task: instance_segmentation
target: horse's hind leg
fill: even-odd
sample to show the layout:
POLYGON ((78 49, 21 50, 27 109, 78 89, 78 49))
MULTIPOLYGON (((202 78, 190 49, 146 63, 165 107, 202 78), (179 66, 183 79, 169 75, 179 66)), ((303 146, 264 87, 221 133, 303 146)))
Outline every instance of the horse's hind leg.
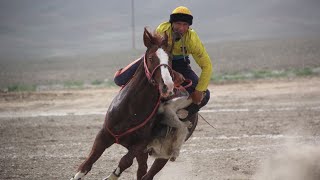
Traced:
POLYGON ((89 155, 85 161, 79 166, 78 171, 78 173, 70 180, 79 180, 82 178, 91 170, 92 166, 99 158, 105 150, 107 148, 111 146, 114 142, 113 138, 112 137, 107 135, 104 129, 101 129, 97 135, 94 142, 93 146, 89 155))
POLYGON ((148 172, 143 176, 142 180, 153 180, 153 177, 165 166, 168 161, 168 159, 163 159, 157 158, 159 159, 156 159, 152 165, 152 166, 148 172))
POLYGON ((135 156, 134 152, 129 149, 127 153, 127 154, 124 155, 121 159, 119 163, 117 168, 106 178, 103 180, 117 180, 120 176, 123 171, 128 168, 133 164, 133 160, 135 157, 135 156))
MULTIPOLYGON (((103 180, 116 180, 120 177, 121 173, 131 166, 133 163, 134 158, 135 158, 141 154, 145 148, 146 147, 145 143, 141 143, 130 147, 128 150, 127 154, 124 155, 121 159, 119 163, 117 168, 114 170, 112 174, 111 174, 106 178, 103 180)), ((141 172, 143 171, 141 170, 140 170, 141 172)), ((142 163, 142 158, 141 161, 142 163)))
POLYGON ((148 157, 148 153, 142 153, 136 156, 136 157, 138 164, 137 176, 137 180, 141 180, 143 176, 147 173, 148 166, 147 163, 148 157))

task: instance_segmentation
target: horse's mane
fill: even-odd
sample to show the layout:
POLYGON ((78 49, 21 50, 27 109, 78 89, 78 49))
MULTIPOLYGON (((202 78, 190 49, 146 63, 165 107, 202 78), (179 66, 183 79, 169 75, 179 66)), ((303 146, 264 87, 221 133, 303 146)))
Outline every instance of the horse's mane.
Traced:
MULTIPOLYGON (((153 32, 149 31, 153 38, 152 39, 152 43, 156 45, 160 45, 159 46, 161 45, 164 38, 164 36, 156 31, 155 29, 153 32)), ((145 28, 150 29, 148 27, 145 28)))
POLYGON ((163 36, 159 33, 155 31, 154 30, 153 35, 155 42, 154 43, 158 45, 160 45, 161 44, 163 40, 163 36))

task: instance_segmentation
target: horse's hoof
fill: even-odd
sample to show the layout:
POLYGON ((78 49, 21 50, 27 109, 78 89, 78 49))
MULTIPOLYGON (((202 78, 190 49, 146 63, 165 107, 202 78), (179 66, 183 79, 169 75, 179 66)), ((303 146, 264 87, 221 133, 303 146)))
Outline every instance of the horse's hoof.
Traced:
POLYGON ((75 176, 70 179, 71 180, 82 180, 80 179, 84 177, 86 173, 84 172, 79 171, 75 176))
POLYGON ((187 110, 183 109, 179 109, 177 112, 177 117, 178 115, 179 119, 183 119, 187 118, 187 117, 189 113, 187 110))
POLYGON ((113 172, 112 174, 102 180, 118 180, 119 176, 118 178, 113 172))
POLYGON ((172 162, 174 162, 176 159, 176 157, 171 157, 170 160, 172 162))

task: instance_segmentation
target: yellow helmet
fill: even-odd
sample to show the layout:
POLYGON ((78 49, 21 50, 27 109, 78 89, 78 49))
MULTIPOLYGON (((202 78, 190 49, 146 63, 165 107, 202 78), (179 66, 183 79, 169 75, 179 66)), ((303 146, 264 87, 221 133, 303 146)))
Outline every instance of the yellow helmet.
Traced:
POLYGON ((170 18, 169 22, 171 23, 174 22, 183 21, 181 22, 186 22, 190 25, 192 25, 193 16, 192 16, 191 12, 188 8, 183 6, 180 6, 178 7, 173 10, 171 16, 170 14, 170 18))

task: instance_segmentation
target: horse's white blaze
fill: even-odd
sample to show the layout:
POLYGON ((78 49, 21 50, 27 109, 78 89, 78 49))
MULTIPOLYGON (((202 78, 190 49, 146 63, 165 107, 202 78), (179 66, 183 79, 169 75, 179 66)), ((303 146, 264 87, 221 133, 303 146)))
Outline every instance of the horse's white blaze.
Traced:
MULTIPOLYGON (((170 92, 173 91, 174 84, 168 68, 164 66, 162 66, 160 67, 161 71, 161 75, 165 85, 167 85, 168 89, 170 92)), ((167 53, 161 48, 159 48, 156 52, 156 53, 160 60, 160 64, 164 64, 168 65, 169 58, 167 53)))

